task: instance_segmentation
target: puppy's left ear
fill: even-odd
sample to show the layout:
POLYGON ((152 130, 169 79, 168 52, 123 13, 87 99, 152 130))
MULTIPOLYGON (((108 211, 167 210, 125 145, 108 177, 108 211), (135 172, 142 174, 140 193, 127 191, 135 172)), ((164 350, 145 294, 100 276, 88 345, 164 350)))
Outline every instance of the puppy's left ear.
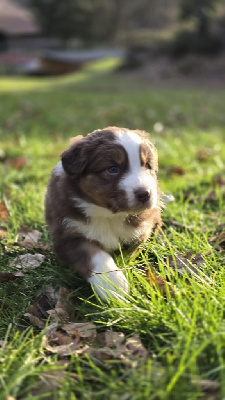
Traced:
POLYGON ((77 138, 71 146, 65 151, 61 154, 61 158, 63 167, 66 173, 70 175, 71 177, 76 178, 80 175, 81 175, 84 170, 86 166, 88 161, 86 156, 85 155, 86 143, 86 139, 82 137, 78 139, 78 136, 77 138))

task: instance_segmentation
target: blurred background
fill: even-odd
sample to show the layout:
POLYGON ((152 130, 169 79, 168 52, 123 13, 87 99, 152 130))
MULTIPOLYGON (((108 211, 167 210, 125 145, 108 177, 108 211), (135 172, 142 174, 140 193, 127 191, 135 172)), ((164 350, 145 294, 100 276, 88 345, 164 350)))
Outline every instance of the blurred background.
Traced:
POLYGON ((117 58, 119 62, 116 68, 117 72, 123 72, 144 81, 146 85, 154 83, 173 84, 180 84, 189 83, 221 86, 225 81, 225 3, 221 0, 73 0, 0 0, 0 75, 29 75, 41 77, 62 75, 82 70, 85 65, 91 61, 107 58, 117 58))

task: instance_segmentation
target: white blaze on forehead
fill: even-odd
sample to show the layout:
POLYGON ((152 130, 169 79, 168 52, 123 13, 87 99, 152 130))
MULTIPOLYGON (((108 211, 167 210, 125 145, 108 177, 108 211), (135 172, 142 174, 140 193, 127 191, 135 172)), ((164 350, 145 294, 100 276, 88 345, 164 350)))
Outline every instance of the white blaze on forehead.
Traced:
POLYGON ((151 192, 151 207, 155 207, 157 203, 157 192, 156 183, 155 179, 151 176, 147 170, 143 169, 141 165, 140 152, 140 147, 143 141, 139 135, 134 132, 122 130, 116 133, 118 137, 116 142, 123 146, 127 153, 128 157, 129 165, 129 169, 122 179, 119 185, 121 189, 125 190, 127 196, 128 202, 130 207, 134 206, 135 202, 135 190, 142 189, 151 192))
POLYGON ((117 132, 117 137, 116 142, 123 146, 127 153, 129 161, 129 165, 134 167, 139 168, 141 167, 140 156, 140 146, 142 142, 142 140, 139 135, 131 131, 122 130, 117 132))

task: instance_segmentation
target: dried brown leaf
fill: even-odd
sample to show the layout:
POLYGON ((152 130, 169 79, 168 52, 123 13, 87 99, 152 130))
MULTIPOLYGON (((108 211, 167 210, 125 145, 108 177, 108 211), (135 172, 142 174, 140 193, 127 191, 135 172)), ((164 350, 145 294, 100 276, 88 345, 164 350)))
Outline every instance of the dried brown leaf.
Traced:
POLYGON ((96 326, 92 323, 75 323, 69 322, 71 323, 65 324, 62 327, 62 328, 68 335, 78 337, 81 339, 83 339, 91 341, 95 339, 96 337, 96 326))
POLYGON ((3 239, 5 239, 8 235, 7 229, 4 227, 0 227, 0 240, 3 239))
POLYGON ((46 335, 44 338, 43 344, 43 348, 50 352, 50 353, 60 355, 58 356, 65 357, 71 355, 71 353, 72 353, 79 348, 80 344, 80 340, 79 338, 75 338, 73 341, 68 344, 56 346, 51 346, 49 343, 48 337, 46 335))
POLYGON ((10 272, 0 272, 0 283, 5 283, 25 276, 22 272, 8 273, 10 272))
POLYGON ((219 391, 220 386, 218 382, 206 379, 201 379, 201 380, 197 382, 201 388, 202 391, 207 392, 212 392, 219 391))
POLYGON ((49 302, 55 306, 55 305, 57 302, 59 298, 59 290, 58 290, 51 285, 47 285, 45 289, 44 295, 48 298, 49 302))
POLYGON ((104 334, 105 334, 105 342, 107 347, 114 347, 118 349, 119 347, 120 349, 123 344, 124 346, 125 341, 125 337, 123 333, 119 332, 106 331, 104 334))
POLYGON ((208 161, 209 158, 212 154, 211 149, 206 149, 202 148, 204 149, 199 149, 196 156, 197 160, 201 162, 205 162, 208 161))
POLYGON ((22 169, 27 163, 27 159, 24 157, 12 157, 8 158, 5 162, 5 165, 9 165, 15 168, 16 169, 22 169))
POLYGON ((208 239, 209 242, 214 244, 214 243, 218 245, 223 244, 225 244, 225 232, 222 232, 208 239))
POLYGON ((179 175, 181 176, 185 174, 186 172, 183 168, 179 166, 174 166, 176 167, 172 167, 168 169, 168 174, 171 175, 179 175))
POLYGON ((169 282, 159 277, 158 277, 150 268, 146 269, 146 276, 148 284, 155 287, 164 295, 166 295, 168 289, 170 293, 173 294, 174 292, 169 282))
POLYGON ((196 268, 191 265, 188 258, 181 256, 183 255, 177 254, 174 257, 171 255, 170 254, 167 260, 168 260, 168 265, 173 269, 178 271, 176 272, 183 274, 185 271, 190 272, 196 272, 196 268))
POLYGON ((0 220, 4 220, 4 221, 8 220, 10 215, 9 212, 9 211, 5 202, 3 201, 1 201, 0 204, 0 220))
MULTIPOLYGON (((147 356, 147 351, 142 344, 138 335, 136 334, 126 340, 124 344, 124 337, 122 333, 114 335, 110 336, 112 337, 114 336, 114 340, 108 340, 108 346, 98 348, 94 347, 87 347, 82 349, 78 349, 75 353, 77 355, 84 354, 88 354, 96 358, 101 361, 105 361, 114 359, 119 360, 123 362, 128 363, 132 360, 138 358, 144 360, 147 356)), ((111 334, 116 332, 108 332, 106 336, 110 333, 111 334)))
POLYGON ((45 294, 39 299, 37 299, 36 304, 38 309, 41 313, 43 318, 48 318, 49 315, 48 312, 50 310, 54 307, 53 303, 50 303, 47 296, 45 294))
POLYGON ((74 339, 66 334, 60 331, 54 331, 56 332, 49 333, 48 336, 48 340, 49 344, 53 346, 66 345, 70 344, 74 342, 74 339))
POLYGON ((126 340, 126 347, 128 350, 133 356, 142 358, 142 359, 147 357, 147 351, 144 346, 143 346, 139 337, 136 333, 135 335, 134 335, 126 340))
POLYGON ((23 238, 23 240, 19 240, 16 244, 26 248, 36 248, 37 246, 37 244, 41 236, 41 234, 38 230, 34 230, 29 232, 27 228, 24 226, 22 226, 22 227, 18 229, 17 234, 23 238))
POLYGON ((30 323, 35 326, 39 328, 39 329, 43 329, 45 326, 45 322, 41 319, 40 318, 29 313, 25 313, 24 316, 29 318, 30 323))
POLYGON ((23 269, 21 270, 26 271, 30 269, 34 269, 38 267, 43 263, 45 256, 41 254, 37 253, 35 254, 25 253, 27 254, 17 256, 14 260, 10 262, 10 267, 13 267, 23 269))
POLYGON ((204 394, 204 399, 211 400, 219 400, 220 388, 220 386, 218 382, 206 379, 201 379, 199 380, 193 380, 192 383, 198 386, 200 389, 204 394))
POLYGON ((48 313, 51 319, 51 321, 56 322, 63 323, 68 321, 69 320, 69 316, 67 311, 63 308, 58 307, 54 309, 48 311, 48 313))
POLYGON ((66 300, 69 294, 69 291, 65 288, 64 287, 60 287, 58 293, 58 298, 55 307, 55 309, 53 310, 48 311, 48 315, 49 314, 51 319, 53 322, 57 322, 64 323, 69 321, 69 315, 66 308, 66 300))

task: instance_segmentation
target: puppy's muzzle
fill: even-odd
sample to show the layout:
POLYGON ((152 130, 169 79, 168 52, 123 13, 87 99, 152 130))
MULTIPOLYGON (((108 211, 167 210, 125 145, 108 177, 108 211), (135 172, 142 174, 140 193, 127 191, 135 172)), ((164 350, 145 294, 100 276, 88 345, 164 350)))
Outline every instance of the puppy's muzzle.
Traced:
POLYGON ((150 191, 143 188, 140 188, 134 192, 135 194, 135 198, 137 202, 143 204, 143 205, 149 201, 150 197, 150 191))

